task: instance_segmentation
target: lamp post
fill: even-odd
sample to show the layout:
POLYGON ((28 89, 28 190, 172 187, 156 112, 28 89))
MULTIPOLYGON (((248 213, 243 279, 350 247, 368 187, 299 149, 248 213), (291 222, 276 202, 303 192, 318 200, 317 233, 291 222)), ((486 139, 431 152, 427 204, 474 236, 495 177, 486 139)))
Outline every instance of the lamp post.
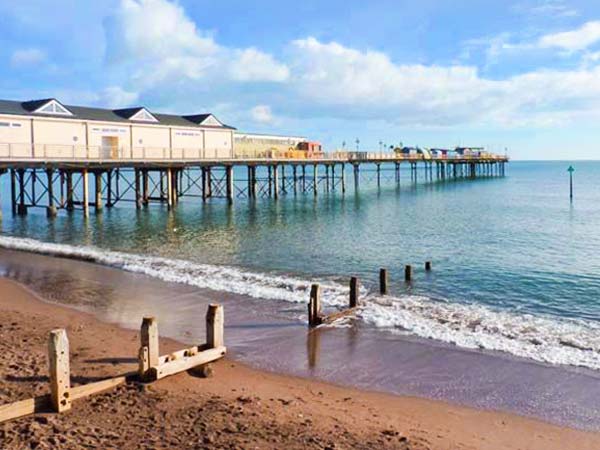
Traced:
POLYGON ((359 146, 360 142, 359 138, 356 138, 355 142, 356 144, 356 149, 358 153, 359 150, 359 146))

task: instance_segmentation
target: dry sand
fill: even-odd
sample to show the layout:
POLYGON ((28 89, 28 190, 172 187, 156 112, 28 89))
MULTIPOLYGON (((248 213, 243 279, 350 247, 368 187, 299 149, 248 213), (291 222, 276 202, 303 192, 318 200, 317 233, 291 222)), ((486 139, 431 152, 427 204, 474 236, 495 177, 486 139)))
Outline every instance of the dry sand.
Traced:
MULTIPOLYGON (((0 424, 0 449, 41 448, 100 448, 104 449, 163 448, 302 449, 306 448, 415 449, 600 449, 600 435, 556 426, 514 415, 471 409, 428 400, 361 391, 309 380, 257 371, 226 358, 214 364, 214 377, 203 379, 184 373, 147 385, 133 383, 74 402, 72 410, 60 415, 45 413, 0 424)), ((6 279, 0 279, 0 404, 48 393, 46 352, 48 332, 53 328, 66 327, 71 344, 71 368, 73 385, 135 370, 139 336, 137 332, 100 322, 91 315, 43 302, 27 289, 6 279)), ((161 338, 161 354, 180 348, 182 344, 161 338)))

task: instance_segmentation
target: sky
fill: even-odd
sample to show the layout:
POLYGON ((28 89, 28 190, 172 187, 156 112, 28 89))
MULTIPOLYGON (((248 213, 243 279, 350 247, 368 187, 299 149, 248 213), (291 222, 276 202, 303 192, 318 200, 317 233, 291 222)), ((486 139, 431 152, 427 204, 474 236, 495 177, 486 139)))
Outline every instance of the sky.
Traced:
POLYGON ((426 147, 483 146, 516 159, 600 159, 600 3, 596 0, 368 0, 305 0, 301 2, 281 0, 176 0, 25 0, 0 2, 0 99, 22 100, 55 97, 65 104, 106 107, 146 106, 150 111, 184 114, 210 112, 241 131, 304 136, 322 142, 327 150, 344 148, 376 151, 399 143, 426 147))

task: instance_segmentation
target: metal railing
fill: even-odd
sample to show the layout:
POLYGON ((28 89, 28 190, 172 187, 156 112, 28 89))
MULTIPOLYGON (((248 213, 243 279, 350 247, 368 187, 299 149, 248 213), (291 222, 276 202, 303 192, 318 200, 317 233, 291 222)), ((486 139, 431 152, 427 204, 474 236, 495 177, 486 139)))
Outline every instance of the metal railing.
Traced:
POLYGON ((0 143, 0 159, 31 160, 136 160, 142 159, 147 160, 230 159, 232 154, 226 149, 204 148, 139 147, 90 146, 82 145, 27 144, 12 143, 0 143))
POLYGON ((112 160, 116 161, 139 160, 225 160, 229 159, 248 160, 331 160, 351 162, 406 161, 485 160, 487 161, 507 160, 507 157, 484 152, 477 154, 431 154, 384 152, 358 152, 338 151, 326 153, 316 153, 300 150, 277 150, 271 149, 262 151, 234 150, 232 155, 227 149, 203 148, 142 147, 136 146, 130 147, 37 144, 0 143, 0 160, 92 160, 101 161, 112 160))

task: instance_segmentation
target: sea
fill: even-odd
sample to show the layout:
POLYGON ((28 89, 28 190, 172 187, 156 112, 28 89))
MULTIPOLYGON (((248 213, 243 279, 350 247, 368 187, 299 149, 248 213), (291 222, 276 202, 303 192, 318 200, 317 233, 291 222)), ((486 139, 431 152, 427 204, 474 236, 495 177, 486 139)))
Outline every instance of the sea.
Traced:
MULTIPOLYGON (((393 170, 382 170, 380 186, 372 166, 364 165, 359 189, 354 188, 350 168, 346 172, 347 189, 324 192, 322 181, 319 195, 286 192, 277 200, 236 198, 232 206, 220 198, 203 203, 199 197, 184 197, 171 212, 163 205, 151 205, 137 211, 133 204, 121 204, 85 219, 80 211, 48 219, 43 209, 32 209, 25 218, 10 214, 8 177, 2 177, 1 267, 8 276, 18 263, 21 275, 26 264, 8 257, 16 250, 90 262, 181 288, 180 299, 196 288, 212 299, 230 299, 235 325, 230 328, 242 359, 264 361, 250 347, 257 329, 272 337, 279 326, 284 337, 302 336, 301 346, 316 346, 306 339, 307 305, 311 283, 321 284, 325 311, 336 311, 348 305, 349 277, 359 277, 361 305, 355 317, 327 326, 348 337, 354 328, 373 342, 386 342, 383 347, 370 347, 369 352, 390 348, 385 367, 396 374, 408 356, 420 354, 411 344, 469 355, 480 354, 492 361, 510 361, 524 367, 530 364, 546 369, 554 367, 595 379, 600 366, 600 161, 510 161, 503 176, 431 180, 421 175, 415 183, 404 168, 397 185, 393 170), (378 282, 380 268, 389 270, 389 295, 379 295, 378 282), (398 341, 408 353, 394 366, 393 349, 398 341), (404 266, 413 266, 413 281, 404 282, 404 266), (569 165, 573 167, 574 197, 569 197, 569 165), (424 271, 425 260, 433 263, 431 272, 424 271)), ((144 301, 125 298, 107 305, 97 300, 98 292, 86 288, 88 299, 76 305, 118 322, 138 324, 144 301)), ((430 397, 462 401, 468 397, 449 388, 438 391, 417 384, 405 388, 385 389, 404 381, 347 376, 363 387, 413 394, 425 389, 430 397)), ((157 301, 178 326, 170 328, 175 338, 186 338, 191 302, 162 297, 157 301)), ((342 364, 339 358, 320 373, 322 378, 339 381, 342 364)), ((600 427, 599 415, 583 405, 579 425, 594 416, 592 428, 600 427)), ((530 406, 514 409, 514 398, 505 408, 528 414, 530 406)), ((276 370, 305 363, 272 363, 276 370)), ((305 367, 315 367, 314 353, 305 367)), ((36 272, 26 277, 35 286, 36 272)))

